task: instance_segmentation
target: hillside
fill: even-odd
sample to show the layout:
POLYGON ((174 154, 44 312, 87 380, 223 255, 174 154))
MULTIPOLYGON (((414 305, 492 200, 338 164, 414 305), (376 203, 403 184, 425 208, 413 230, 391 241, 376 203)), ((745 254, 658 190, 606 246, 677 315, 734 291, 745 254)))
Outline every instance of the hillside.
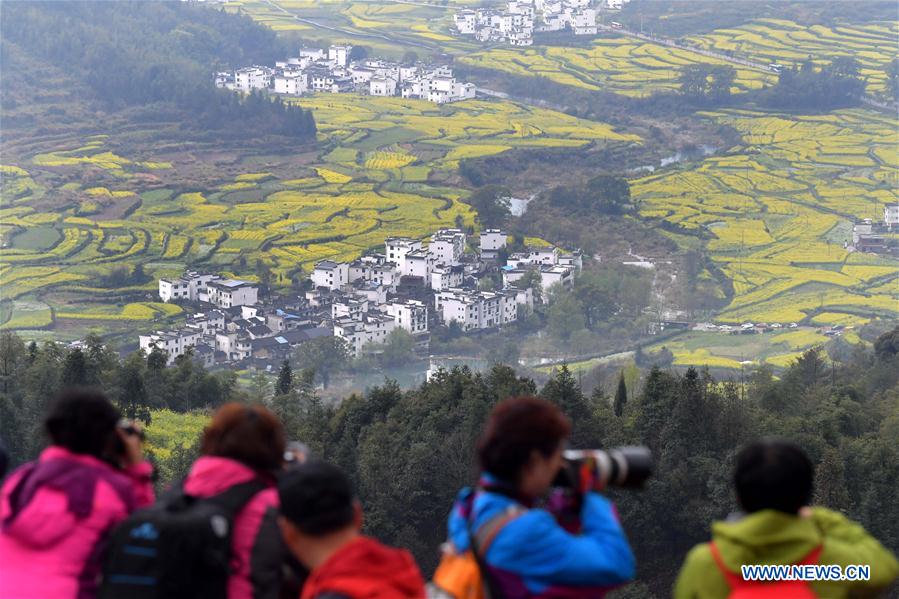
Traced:
MULTIPOLYGON (((464 202, 477 186, 497 182, 519 197, 535 197, 530 214, 505 222, 514 234, 585 248, 598 259, 587 268, 604 276, 636 255, 660 266, 653 274, 653 299, 627 331, 626 311, 579 332, 578 357, 654 343, 642 330, 664 312, 723 323, 754 321, 801 324, 807 335, 784 341, 765 336, 755 358, 780 366, 811 345, 820 327, 894 317, 899 311, 899 261, 845 249, 855 219, 878 218, 886 204, 896 201, 896 118, 860 108, 823 114, 774 112, 759 105, 759 89, 776 84, 776 75, 737 67, 730 98, 719 105, 692 105, 678 93, 682 68, 716 63, 695 51, 609 35, 560 46, 553 39, 530 48, 482 47, 448 30, 456 7, 339 2, 330 4, 232 1, 221 12, 187 3, 135 10, 85 3, 76 9, 12 3, 4 15, 4 155, 0 325, 36 337, 77 338, 98 329, 127 343, 135 332, 179 322, 181 310, 155 302, 155 279, 193 267, 252 279, 269 274, 282 293, 298 286, 319 259, 351 259, 393 235, 420 236, 447 224, 478 228, 477 213, 464 202), (209 82, 212 70, 284 59, 298 43, 354 42, 381 56, 453 57, 486 85, 514 92, 510 99, 485 99, 438 107, 419 101, 340 94, 310 96, 270 105, 251 95, 242 105, 209 82), (556 186, 581 185, 600 172, 628 179, 637 211, 621 216, 560 210, 544 200, 556 186), (280 135, 292 109, 302 119, 314 114, 317 139, 298 145, 280 135), (109 80, 97 85, 96 53, 120 57, 107 66, 109 80), (76 24, 63 39, 38 34, 56 28, 63 15, 76 24), (108 31, 95 22, 101 13, 122 25, 108 31), (551 100, 544 105, 514 90, 529 90, 551 100), (74 57, 69 71, 55 66, 66 52, 74 57), (135 67, 136 47, 154 48, 135 67)), ((896 27, 877 6, 859 19, 831 7, 819 20, 786 2, 740 18, 731 11, 706 28, 678 26, 669 31, 699 48, 710 47, 767 62, 809 55, 826 65, 838 47, 859 60, 870 94, 885 94, 888 56, 880 48, 896 27)), ((734 352, 699 354, 674 339, 678 365, 713 363, 735 369, 734 352)), ((571 349, 569 337, 513 339, 528 351, 557 359, 571 349)), ((674 13, 706 15, 701 2, 674 13)), ((487 345, 500 347, 516 336, 499 335, 487 345)), ((636 2, 620 16, 630 19, 636 2)))

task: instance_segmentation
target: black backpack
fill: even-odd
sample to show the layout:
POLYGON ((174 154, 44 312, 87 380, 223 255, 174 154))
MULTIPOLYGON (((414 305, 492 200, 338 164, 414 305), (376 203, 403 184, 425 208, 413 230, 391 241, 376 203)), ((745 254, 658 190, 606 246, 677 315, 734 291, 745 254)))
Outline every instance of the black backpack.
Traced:
POLYGON ((263 482, 255 480, 233 486, 220 494, 206 498, 198 498, 185 494, 180 486, 154 505, 137 511, 115 528, 108 542, 98 599, 222 599, 226 597, 230 569, 233 524, 237 513, 259 492, 267 487, 263 482))

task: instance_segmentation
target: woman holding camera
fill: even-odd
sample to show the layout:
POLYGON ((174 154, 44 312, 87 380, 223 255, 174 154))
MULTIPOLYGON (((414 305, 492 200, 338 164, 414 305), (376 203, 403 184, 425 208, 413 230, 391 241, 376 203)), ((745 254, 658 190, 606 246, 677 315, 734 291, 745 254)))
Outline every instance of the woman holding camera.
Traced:
POLYGON ((3 486, 0 504, 0 599, 90 598, 96 594, 102 546, 113 527, 135 509, 152 503, 151 465, 143 459, 140 430, 133 424, 120 425, 120 413, 100 391, 74 389, 62 393, 54 402, 44 424, 51 442, 35 462, 28 463, 12 474, 3 486))
POLYGON ((635 570, 634 557, 611 503, 597 492, 590 491, 579 497, 574 522, 535 505, 549 491, 563 464, 562 452, 570 431, 570 422, 554 404, 537 398, 525 397, 506 400, 495 407, 478 443, 477 452, 482 472, 478 487, 461 491, 449 519, 449 538, 453 551, 460 553, 472 548, 479 561, 485 586, 492 591, 491 596, 512 599, 539 597, 600 597, 611 587, 632 580, 635 570))

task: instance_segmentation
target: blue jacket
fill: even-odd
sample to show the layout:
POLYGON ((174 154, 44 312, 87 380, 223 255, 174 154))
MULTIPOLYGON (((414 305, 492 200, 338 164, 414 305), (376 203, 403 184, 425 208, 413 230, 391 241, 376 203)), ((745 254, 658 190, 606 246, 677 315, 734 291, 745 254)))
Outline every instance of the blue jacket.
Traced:
MULTIPOLYGON (((561 527, 552 513, 543 509, 528 509, 501 529, 488 548, 485 560, 493 579, 502 591, 505 599, 564 597, 579 597, 583 599, 600 597, 612 587, 632 580, 635 574, 635 559, 610 501, 597 493, 591 492, 586 496, 581 515, 582 533, 574 536, 561 527)), ((474 533, 494 516, 516 502, 509 496, 480 489, 475 491, 467 487, 460 492, 448 522, 449 539, 458 553, 469 549, 469 521, 474 533)), ((486 474, 482 480, 495 481, 492 476, 486 474)))

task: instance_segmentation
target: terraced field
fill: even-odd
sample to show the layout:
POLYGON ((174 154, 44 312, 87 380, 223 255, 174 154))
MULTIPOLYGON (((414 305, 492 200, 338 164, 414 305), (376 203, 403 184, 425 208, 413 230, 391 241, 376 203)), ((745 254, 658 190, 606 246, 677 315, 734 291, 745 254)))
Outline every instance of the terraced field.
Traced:
POLYGON ((861 74, 868 80, 867 89, 869 93, 880 93, 886 91, 886 68, 896 55, 897 36, 899 36, 899 23, 893 22, 829 26, 819 25, 806 27, 787 20, 771 19, 759 19, 733 29, 720 29, 708 34, 687 37, 686 41, 699 47, 718 51, 733 52, 738 55, 765 62, 777 62, 787 66, 803 62, 810 56, 819 64, 827 64, 835 57, 850 56, 858 60, 862 66, 861 74))
POLYGON ((276 173, 259 167, 210 183, 206 190, 184 191, 166 185, 166 170, 174 167, 169 161, 138 161, 112 152, 102 136, 31 156, 20 164, 4 166, 0 213, 0 282, 4 291, 0 305, 0 327, 29 330, 60 324, 131 324, 147 326, 179 316, 179 308, 152 302, 158 276, 179 273, 188 265, 252 277, 257 259, 267 263, 283 287, 320 259, 350 260, 392 235, 422 236, 442 226, 474 223, 474 212, 462 201, 466 192, 443 184, 464 156, 496 154, 514 147, 571 146, 610 142, 637 143, 639 138, 618 133, 603 123, 583 121, 560 113, 503 102, 474 101, 441 107, 422 101, 341 94, 297 99, 301 104, 314 109, 319 130, 319 155, 303 166, 276 173), (149 281, 128 287, 103 283, 117 267, 132 269, 140 263, 149 281))
POLYGON ((884 204, 899 202, 897 187, 899 133, 895 119, 864 110, 846 110, 819 116, 788 116, 732 110, 704 115, 740 130, 745 144, 721 156, 708 158, 695 166, 634 180, 631 191, 641 202, 641 214, 707 237, 706 248, 721 271, 733 281, 734 297, 716 320, 729 323, 754 322, 852 321, 877 315, 895 319, 899 313, 899 261, 846 250, 843 243, 850 241, 851 222, 858 218, 882 219, 884 204))
MULTIPOLYGON (((634 97, 647 96, 659 91, 677 90, 681 67, 692 64, 730 64, 724 61, 708 57, 686 50, 645 42, 622 36, 608 38, 597 38, 587 47, 536 46, 527 49, 513 48, 494 48, 459 57, 458 62, 478 67, 498 70, 521 76, 541 76, 560 84, 569 85, 589 90, 601 90, 634 97)), ((775 83, 775 76, 757 70, 738 68, 733 93, 760 88, 766 83, 775 83)))
POLYGON ((476 50, 478 46, 470 41, 451 37, 447 29, 452 20, 452 12, 468 2, 429 6, 424 3, 400 3, 384 0, 357 2, 346 0, 231 0, 224 3, 226 10, 245 13, 276 31, 288 34, 295 32, 305 40, 323 40, 329 43, 347 43, 367 46, 380 56, 400 57, 407 49, 419 52, 438 51, 468 52, 476 50))
MULTIPOLYGON (((822 346, 831 339, 812 328, 800 328, 781 332, 749 335, 733 335, 714 332, 692 331, 650 347, 646 351, 655 352, 664 347, 671 351, 674 357, 674 365, 683 367, 692 366, 734 370, 745 368, 750 369, 761 364, 766 364, 778 368, 785 368, 805 351, 813 347, 822 346)), ((843 336, 848 338, 851 330, 843 336)))

